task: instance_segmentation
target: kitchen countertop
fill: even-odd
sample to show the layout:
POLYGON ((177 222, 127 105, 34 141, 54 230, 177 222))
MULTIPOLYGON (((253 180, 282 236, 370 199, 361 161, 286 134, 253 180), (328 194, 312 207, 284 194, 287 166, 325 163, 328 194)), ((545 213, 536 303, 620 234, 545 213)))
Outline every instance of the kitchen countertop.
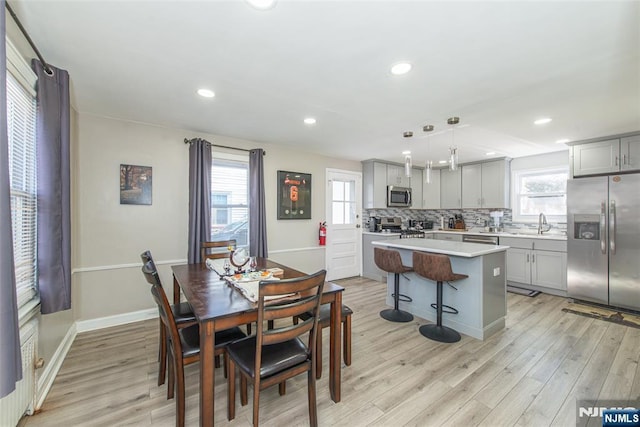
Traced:
MULTIPOLYGON (((470 258, 506 251, 509 246, 490 245, 474 243, 427 239, 401 239, 399 238, 380 241, 373 241, 371 245, 378 246, 390 247, 415 251, 429 252, 466 258, 470 258)), ((387 233, 377 233, 381 235, 387 233)))
MULTIPOLYGON (((425 234, 440 233, 450 233, 471 235, 486 236, 508 237, 519 238, 525 238, 566 241, 568 237, 564 234, 547 233, 540 235, 534 232, 529 232, 525 231, 519 232, 510 231, 500 232, 487 232, 480 230, 469 230, 447 229, 443 230, 439 229, 434 229, 430 230, 424 230, 425 234)), ((398 236, 401 233, 389 233, 379 232, 363 231, 363 234, 374 235, 381 235, 385 236, 394 235, 398 236)))

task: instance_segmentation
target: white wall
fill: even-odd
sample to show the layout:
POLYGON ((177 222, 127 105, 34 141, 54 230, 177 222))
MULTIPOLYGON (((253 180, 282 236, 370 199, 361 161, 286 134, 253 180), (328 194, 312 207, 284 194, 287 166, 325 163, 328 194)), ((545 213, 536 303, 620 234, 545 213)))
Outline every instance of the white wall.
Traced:
POLYGON ((511 161, 511 171, 549 167, 564 166, 569 167, 569 149, 567 148, 566 150, 555 152, 529 156, 516 158, 511 161))
POLYGON ((78 127, 77 204, 74 211, 74 226, 77 231, 73 280, 73 307, 76 320, 87 320, 146 309, 153 307, 148 287, 140 272, 140 253, 149 248, 157 261, 165 288, 169 289, 172 283, 170 265, 186 261, 188 222, 188 147, 183 142, 183 138, 202 137, 215 144, 244 148, 263 148, 268 154, 264 157, 266 198, 270 202, 267 211, 268 245, 270 258, 308 273, 324 267, 324 249, 317 244, 317 225, 325 217, 325 169, 329 167, 360 171, 360 162, 324 157, 281 147, 213 135, 199 134, 183 130, 80 114, 78 127), (276 206, 277 194, 277 169, 312 173, 312 220, 277 220, 276 206), (153 167, 153 201, 151 206, 119 205, 119 167, 121 163, 153 167))

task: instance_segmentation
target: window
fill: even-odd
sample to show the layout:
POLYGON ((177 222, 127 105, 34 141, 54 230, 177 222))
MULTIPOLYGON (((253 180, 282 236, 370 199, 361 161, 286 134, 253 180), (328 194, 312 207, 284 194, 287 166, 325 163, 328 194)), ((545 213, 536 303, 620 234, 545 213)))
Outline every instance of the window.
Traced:
POLYGON ((568 169, 563 167, 557 168, 514 171, 513 175, 512 194, 513 222, 537 222, 540 213, 544 213, 548 220, 555 222, 566 222, 566 185, 568 177, 568 169))
POLYGON ((348 181, 332 180, 332 224, 351 224, 355 223, 356 217, 355 185, 355 181, 348 181))
POLYGON ((213 153, 211 180, 211 241, 236 239, 237 246, 248 246, 248 220, 249 206, 248 201, 249 167, 248 157, 224 153, 213 153))
POLYGON ((36 176, 36 104, 34 87, 35 83, 35 76, 17 53, 11 43, 7 40, 7 79, 6 83, 7 103, 7 120, 11 210, 13 233, 13 242, 18 308, 36 296, 36 217, 37 213, 36 176))

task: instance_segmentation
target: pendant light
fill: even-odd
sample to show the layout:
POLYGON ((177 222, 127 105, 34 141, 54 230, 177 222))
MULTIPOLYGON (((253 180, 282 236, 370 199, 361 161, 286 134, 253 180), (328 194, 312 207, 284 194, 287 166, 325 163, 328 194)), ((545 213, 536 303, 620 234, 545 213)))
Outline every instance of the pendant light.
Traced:
MULTIPOLYGON (((412 163, 411 152, 409 151, 404 151, 403 153, 405 156, 404 162, 405 172, 405 176, 410 178, 412 174, 412 163)), ((413 136, 413 132, 409 131, 405 131, 403 134, 404 139, 405 138, 410 138, 413 136)))
MULTIPOLYGON (((425 164, 425 175, 424 179, 426 184, 431 184, 432 182, 432 169, 433 163, 431 160, 427 160, 425 164)), ((434 126, 432 125, 427 125, 423 126, 423 131, 426 132, 430 132, 434 130, 434 126)), ((427 154, 429 157, 430 153, 429 140, 428 133, 427 135, 427 154)))
POLYGON ((457 170, 458 166, 458 160, 457 147, 455 146, 454 133, 454 128, 453 126, 459 123, 459 117, 452 117, 447 120, 448 125, 452 125, 451 134, 452 132, 452 142, 449 151, 450 151, 449 168, 452 172, 453 171, 457 170))

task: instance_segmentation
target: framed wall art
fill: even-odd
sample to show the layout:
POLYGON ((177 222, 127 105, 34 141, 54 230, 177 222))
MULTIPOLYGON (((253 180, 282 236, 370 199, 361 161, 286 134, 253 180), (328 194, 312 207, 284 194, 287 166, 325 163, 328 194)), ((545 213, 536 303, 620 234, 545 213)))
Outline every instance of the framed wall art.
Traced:
POLYGON ((286 171, 277 171, 277 195, 278 199, 277 216, 278 219, 311 219, 311 174, 305 173, 286 171))
POLYGON ((152 205, 152 167, 146 166, 120 164, 120 204, 147 205, 152 205))

